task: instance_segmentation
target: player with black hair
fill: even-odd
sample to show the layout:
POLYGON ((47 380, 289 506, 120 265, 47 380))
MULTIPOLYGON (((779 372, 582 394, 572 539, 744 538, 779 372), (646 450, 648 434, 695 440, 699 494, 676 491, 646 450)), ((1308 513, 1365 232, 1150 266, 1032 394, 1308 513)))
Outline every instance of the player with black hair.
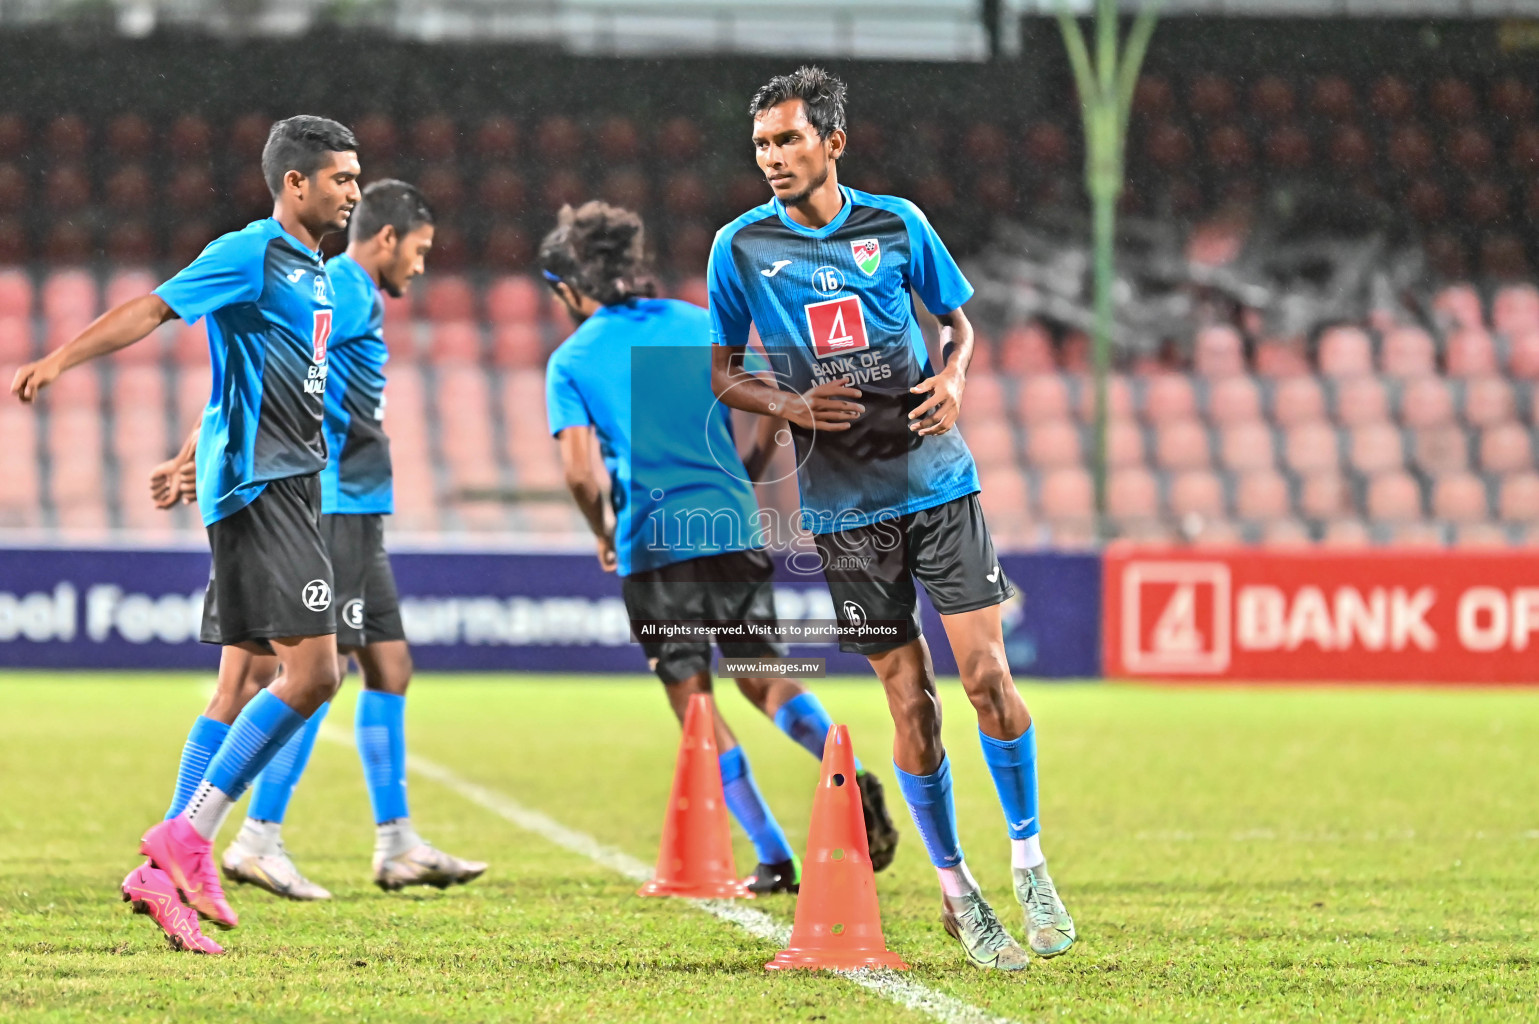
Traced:
POLYGON ((235 801, 338 685, 332 570, 321 529, 321 472, 327 461, 321 422, 335 297, 318 247, 325 236, 345 229, 359 198, 357 143, 347 127, 324 118, 301 114, 273 124, 261 161, 274 201, 273 215, 214 240, 194 262, 149 294, 110 309, 65 346, 18 370, 11 390, 27 403, 66 369, 136 343, 168 320, 207 318, 213 384, 196 452, 197 497, 213 555, 201 633, 203 641, 276 656, 284 672, 240 710, 216 752, 193 732, 184 753, 183 775, 189 790, 182 809, 144 834, 140 849, 150 860, 125 878, 121 895, 159 923, 173 946, 212 954, 223 950, 203 934, 190 910, 227 928, 238 922, 224 895, 212 854, 212 840, 235 801))
POLYGON ((898 781, 942 884, 944 926, 976 965, 1016 971, 1027 966, 1030 957, 1001 924, 969 872, 959 843, 933 666, 920 629, 915 578, 922 583, 941 617, 979 724, 979 739, 1007 821, 1016 893, 1025 914, 1030 949, 1043 956, 1059 955, 1074 942, 1074 926, 1053 885, 1040 849, 1034 728, 1006 661, 999 608, 1014 592, 1001 570, 978 502, 979 475, 956 424, 973 347, 973 331, 962 308, 974 292, 921 211, 907 200, 858 192, 838 184, 837 164, 846 147, 845 84, 820 68, 804 67, 763 84, 751 100, 752 145, 773 198, 722 228, 713 245, 708 272, 715 393, 729 406, 789 420, 799 459, 803 523, 813 534, 844 634, 840 648, 865 654, 883 683, 895 727, 894 760, 898 781), (743 361, 750 326, 757 327, 765 349, 790 368, 783 388, 747 373, 743 361), (940 322, 943 367, 935 371, 916 319, 914 293, 940 322))
MULTIPOLYGON (((657 298, 644 269, 644 229, 636 213, 591 201, 577 209, 566 207, 539 250, 544 275, 578 327, 552 356, 547 367, 547 403, 551 434, 558 439, 569 488, 597 540, 600 565, 619 574, 631 624, 681 723, 692 694, 712 692, 710 642, 695 638, 648 638, 647 625, 665 622, 732 623, 734 628, 774 630, 773 566, 763 547, 753 483, 767 464, 783 421, 763 416, 746 466, 733 438, 730 414, 710 393, 709 324, 706 312, 685 302, 657 298), (592 460, 595 448, 602 452, 602 467, 592 460), (694 522, 706 524, 699 537, 693 534, 694 522)), ((797 891, 800 871, 785 836, 757 789, 745 753, 717 710, 715 725, 726 802, 754 844, 759 862, 748 885, 755 892, 797 891)), ((831 721, 816 696, 788 677, 738 678, 740 692, 792 738, 820 759, 831 721)), ((873 863, 879 871, 891 862, 898 837, 887 814, 879 779, 862 769, 857 776, 873 863)), ((784 645, 769 638, 716 639, 724 657, 782 657, 784 645)))
MULTIPOLYGON (((374 882, 387 891, 413 885, 445 886, 473 881, 487 865, 454 857, 424 842, 411 825, 406 800, 404 703, 413 665, 401 620, 395 582, 383 543, 383 517, 394 511, 389 441, 383 429, 386 347, 383 335, 383 292, 397 298, 424 269, 435 231, 432 211, 418 189, 402 181, 385 180, 368 185, 350 222, 348 250, 326 265, 335 294, 335 320, 328 345, 324 421, 328 460, 321 477, 322 532, 332 561, 342 674, 349 654, 359 665, 364 688, 357 705, 356 738, 376 819, 374 882)), ((322 705, 256 779, 246 821, 220 860, 225 877, 297 900, 329 899, 331 894, 302 875, 282 843, 281 828, 291 796, 305 769, 329 704, 322 705)), ((278 668, 270 657, 230 649, 222 661, 219 682, 203 721, 202 745, 220 745, 219 726, 274 677, 278 668)), ((175 458, 152 474, 152 491, 163 508, 177 500, 172 482, 184 477, 175 458)))

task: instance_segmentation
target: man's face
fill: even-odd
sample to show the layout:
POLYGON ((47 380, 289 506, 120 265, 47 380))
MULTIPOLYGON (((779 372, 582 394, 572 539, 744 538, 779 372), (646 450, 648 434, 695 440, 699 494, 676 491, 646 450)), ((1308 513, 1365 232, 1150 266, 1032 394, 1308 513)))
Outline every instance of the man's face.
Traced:
POLYGON ((381 287, 391 296, 397 298, 401 297, 411 279, 425 272, 425 259, 433 244, 435 227, 431 224, 423 224, 415 228, 402 237, 395 237, 393 228, 387 227, 383 230, 389 233, 393 241, 394 251, 381 270, 381 287))
POLYGON ((320 167, 308 180, 291 171, 287 179, 294 188, 297 179, 299 215, 305 222, 318 230, 320 234, 327 234, 346 230, 352 213, 361 198, 358 180, 361 170, 357 154, 351 151, 327 153, 320 167))
POLYGON ((754 119, 752 139, 758 164, 778 199, 786 205, 796 205, 827 182, 832 161, 842 152, 844 144, 843 130, 833 131, 828 138, 823 138, 807 120, 805 104, 799 99, 790 99, 764 111, 754 119))

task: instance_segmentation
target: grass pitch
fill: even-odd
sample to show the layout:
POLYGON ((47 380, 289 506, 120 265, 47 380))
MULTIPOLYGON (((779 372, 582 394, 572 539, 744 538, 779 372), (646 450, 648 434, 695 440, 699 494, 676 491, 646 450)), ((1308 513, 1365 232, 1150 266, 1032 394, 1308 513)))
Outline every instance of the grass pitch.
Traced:
MULTIPOLYGON (((935 879, 906 815, 897 864, 878 878, 888 944, 913 964, 912 979, 994 1015, 1020 1020, 1539 1020, 1539 695, 1524 692, 1297 689, 1216 690, 1034 685, 1023 687, 1039 725, 1045 850, 1081 932, 1078 947, 1015 978, 972 970, 938 927, 935 879)), ((0 674, 0 1019, 171 1021, 915 1021, 927 1019, 830 974, 763 971, 773 947, 683 904, 635 897, 633 882, 521 830, 435 781, 413 781, 413 818, 435 844, 493 863, 487 877, 463 889, 382 895, 368 881, 372 825, 355 752, 322 741, 291 808, 285 837, 300 866, 337 896, 327 904, 285 903, 248 888, 231 893, 243 925, 220 938, 232 952, 220 959, 170 954, 152 925, 116 900, 141 830, 164 811, 185 729, 204 702, 205 677, 0 674)), ((649 862, 655 857, 678 731, 653 683, 634 679, 425 677, 415 682, 408 720, 413 752, 649 862)), ((1003 826, 964 698, 954 685, 944 689, 962 838, 975 874, 1017 935, 1003 826)), ((750 753, 760 784, 797 847, 803 846, 817 764, 726 690, 722 707, 750 753)), ((857 752, 887 778, 895 812, 903 814, 887 756, 892 732, 875 681, 852 679, 817 686, 835 719, 850 724, 857 752)), ((355 680, 333 708, 330 728, 350 732, 355 680)), ((794 905, 782 896, 754 903, 787 923, 794 905)), ((751 866, 751 849, 739 839, 738 867, 751 866)))

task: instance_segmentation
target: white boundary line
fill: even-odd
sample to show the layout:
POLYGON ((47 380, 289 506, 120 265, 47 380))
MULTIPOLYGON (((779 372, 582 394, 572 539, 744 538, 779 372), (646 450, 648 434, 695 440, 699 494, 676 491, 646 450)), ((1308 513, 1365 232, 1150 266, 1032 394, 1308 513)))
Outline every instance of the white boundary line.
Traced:
MULTIPOLYGON (((606 845, 590 835, 571 828, 541 812, 525 806, 505 794, 470 781, 440 764, 412 755, 407 758, 409 770, 449 788, 467 800, 529 832, 639 883, 652 879, 653 868, 622 851, 606 845)), ((992 1014, 891 971, 860 970, 832 972, 907 1009, 915 1010, 945 1024, 1011 1024, 1010 1020, 992 1014)), ((681 901, 782 949, 789 942, 791 929, 762 911, 726 900, 688 900, 681 901)), ((320 737, 339 745, 354 746, 349 735, 330 729, 321 729, 320 737)))

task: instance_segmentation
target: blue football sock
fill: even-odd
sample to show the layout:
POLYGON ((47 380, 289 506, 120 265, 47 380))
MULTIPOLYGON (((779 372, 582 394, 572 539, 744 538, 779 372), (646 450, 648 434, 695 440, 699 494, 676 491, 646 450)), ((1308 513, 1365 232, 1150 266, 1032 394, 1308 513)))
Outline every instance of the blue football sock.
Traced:
POLYGON ((994 781, 1011 840, 1024 840, 1040 832, 1038 816, 1038 790, 1034 722, 1021 736, 1009 741, 996 739, 979 732, 983 755, 994 781))
MULTIPOLYGON (((827 735, 833 725, 832 720, 815 694, 808 690, 781 705, 774 716, 774 724, 789 737, 809 751, 813 756, 821 760, 827 735)), ((863 770, 858 757, 855 762, 857 772, 863 770)))
POLYGON ((238 799, 290 738, 305 725, 304 717, 267 689, 258 692, 233 723, 225 742, 209 764, 203 778, 232 801, 238 799))
POLYGON ((785 835, 763 798, 755 783, 747 757, 740 746, 719 754, 719 761, 726 803, 732 814, 751 839, 760 863, 777 864, 792 859, 793 855, 785 835))
POLYGON ((195 721, 184 744, 172 803, 165 816, 168 820, 179 815, 186 806, 203 777, 208 765, 220 748, 232 727, 221 722, 200 715, 195 721))
POLYGON ((408 817, 406 790, 406 762, 404 728, 405 696, 374 690, 364 690, 358 698, 355 724, 357 744, 371 798, 376 824, 408 817))
POLYGON ((256 820, 279 823, 283 822, 289 802, 310 758, 318 732, 329 710, 329 702, 321 705, 299 731, 284 745, 258 777, 253 788, 248 816, 256 820))
POLYGON ((938 868, 953 868, 962 863, 962 851, 958 840, 948 757, 944 757, 936 773, 925 775, 916 775, 905 772, 893 764, 898 783, 933 865, 938 868))

